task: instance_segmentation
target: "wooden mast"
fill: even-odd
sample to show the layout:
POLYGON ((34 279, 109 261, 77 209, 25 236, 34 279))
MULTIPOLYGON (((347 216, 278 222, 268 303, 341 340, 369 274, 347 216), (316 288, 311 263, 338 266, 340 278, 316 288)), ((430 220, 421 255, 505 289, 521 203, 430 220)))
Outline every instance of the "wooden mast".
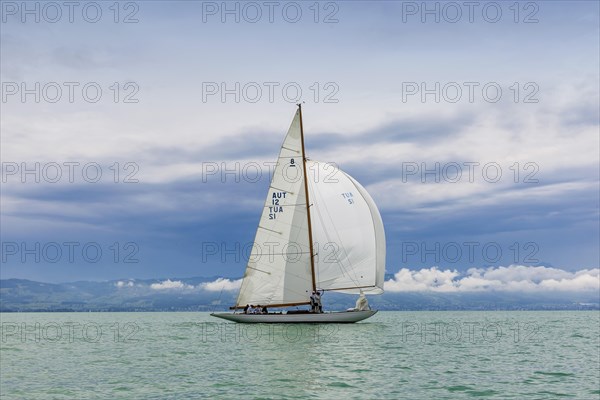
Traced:
POLYGON ((305 197, 307 214, 308 224, 308 236, 310 252, 310 258, 312 281, 312 287, 313 291, 316 291, 316 283, 314 261, 314 255, 312 233, 310 210, 309 196, 308 185, 308 178, 307 174, 306 161, 303 130, 302 113, 301 104, 298 104, 300 123, 300 130, 302 150, 304 181, 305 197))

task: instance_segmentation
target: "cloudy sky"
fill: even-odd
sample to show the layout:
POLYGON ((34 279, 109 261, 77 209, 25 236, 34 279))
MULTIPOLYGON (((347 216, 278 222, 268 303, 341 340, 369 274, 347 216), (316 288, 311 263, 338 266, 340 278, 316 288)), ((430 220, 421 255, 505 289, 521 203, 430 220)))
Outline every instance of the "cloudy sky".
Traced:
POLYGON ((470 8, 462 3, 429 2, 426 10, 421 2, 368 1, 332 2, 246 2, 155 1, 79 3, 71 10, 60 3, 38 3, 2 2, 1 41, 2 277, 54 281, 211 276, 240 277, 260 214, 271 168, 298 102, 302 100, 307 151, 310 158, 336 163, 365 186, 380 208, 387 235, 387 271, 396 276, 387 289, 399 290, 424 284, 449 289, 477 287, 477 278, 498 281, 492 274, 522 275, 520 267, 538 266, 535 282, 567 278, 590 287, 589 276, 597 282, 599 262, 599 4, 591 1, 498 3, 478 2, 470 8))

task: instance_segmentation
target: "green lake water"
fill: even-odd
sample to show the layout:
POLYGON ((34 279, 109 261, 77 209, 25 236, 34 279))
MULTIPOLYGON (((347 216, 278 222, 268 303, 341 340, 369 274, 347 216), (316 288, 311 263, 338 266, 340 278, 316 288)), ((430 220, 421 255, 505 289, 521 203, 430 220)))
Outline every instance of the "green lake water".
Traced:
POLYGON ((486 398, 513 399, 600 398, 600 313, 596 311, 572 311, 498 312, 381 312, 361 323, 345 325, 283 325, 273 324, 245 325, 223 322, 204 313, 1 313, 2 333, 0 352, 0 398, 7 399, 191 399, 197 398, 248 399, 429 399, 486 398))

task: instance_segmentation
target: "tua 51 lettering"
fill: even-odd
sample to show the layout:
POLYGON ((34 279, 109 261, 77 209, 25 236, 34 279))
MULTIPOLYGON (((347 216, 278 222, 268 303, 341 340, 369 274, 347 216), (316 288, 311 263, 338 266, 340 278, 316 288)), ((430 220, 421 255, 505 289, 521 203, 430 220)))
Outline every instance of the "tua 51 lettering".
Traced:
POLYGON ((352 192, 346 192, 341 194, 343 198, 344 198, 349 202, 347 203, 352 204, 354 203, 353 196, 352 192))
POLYGON ((282 206, 280 204, 280 199, 285 199, 286 197, 286 192, 274 192, 272 196, 272 206, 269 206, 269 220, 276 219, 277 215, 277 213, 282 212, 284 211, 282 206))

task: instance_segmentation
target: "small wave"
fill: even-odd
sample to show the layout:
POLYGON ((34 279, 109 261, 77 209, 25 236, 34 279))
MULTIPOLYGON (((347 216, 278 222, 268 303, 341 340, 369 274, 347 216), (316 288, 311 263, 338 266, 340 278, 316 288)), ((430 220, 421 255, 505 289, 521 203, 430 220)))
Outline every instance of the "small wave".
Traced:
POLYGON ((534 373, 537 374, 549 376, 566 377, 571 376, 575 376, 575 374, 574 373, 556 372, 535 371, 534 373))
POLYGON ((348 388, 352 388, 353 386, 348 384, 344 382, 333 382, 329 384, 326 386, 335 387, 348 388))
POLYGON ((453 392, 460 392, 474 390, 474 388, 472 387, 462 385, 459 385, 455 386, 451 386, 447 388, 448 391, 453 392))
POLYGON ((573 396, 563 393, 561 393, 549 391, 541 391, 537 393, 543 395, 550 395, 553 397, 571 397, 573 396))

